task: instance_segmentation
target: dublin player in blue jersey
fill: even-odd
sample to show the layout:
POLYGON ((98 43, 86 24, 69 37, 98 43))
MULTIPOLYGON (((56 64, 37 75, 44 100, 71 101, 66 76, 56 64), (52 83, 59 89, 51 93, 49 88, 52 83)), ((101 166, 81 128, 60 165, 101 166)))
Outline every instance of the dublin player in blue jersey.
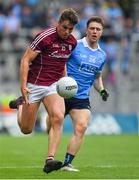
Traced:
POLYGON ((70 114, 70 115, 72 119, 74 128, 74 132, 69 142, 67 149, 67 151, 63 165, 62 170, 73 171, 78 171, 78 169, 75 169, 71 164, 72 161, 79 150, 82 143, 85 132, 91 115, 89 97, 91 87, 92 87, 93 84, 95 88, 102 97, 103 100, 106 101, 109 95, 105 88, 104 87, 102 77, 102 70, 106 61, 106 54, 100 47, 98 42, 102 34, 104 25, 103 20, 99 17, 94 16, 90 18, 87 23, 86 37, 78 41, 76 48, 73 51, 71 55, 67 64, 67 70, 68 76, 72 77, 77 81, 78 85, 78 91, 75 97, 74 97, 70 99, 65 99, 66 114, 70 114))

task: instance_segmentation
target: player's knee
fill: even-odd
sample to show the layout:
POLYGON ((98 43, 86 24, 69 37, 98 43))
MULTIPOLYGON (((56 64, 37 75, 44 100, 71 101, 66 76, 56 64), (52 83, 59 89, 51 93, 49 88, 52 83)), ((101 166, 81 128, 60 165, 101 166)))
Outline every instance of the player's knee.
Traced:
POLYGON ((61 126, 63 123, 64 118, 64 114, 62 113, 57 113, 59 114, 55 114, 55 115, 51 117, 52 125, 54 125, 61 126))
POLYGON ((85 124, 80 124, 76 126, 75 129, 75 134, 80 135, 80 136, 84 135, 85 132, 87 128, 87 125, 85 124))

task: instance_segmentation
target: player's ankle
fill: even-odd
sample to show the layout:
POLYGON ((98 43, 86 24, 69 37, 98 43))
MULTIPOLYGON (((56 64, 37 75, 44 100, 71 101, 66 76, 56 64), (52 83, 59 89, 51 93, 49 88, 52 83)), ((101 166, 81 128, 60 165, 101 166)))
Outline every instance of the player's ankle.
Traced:
POLYGON ((51 155, 47 157, 46 162, 52 160, 54 160, 54 156, 51 155))

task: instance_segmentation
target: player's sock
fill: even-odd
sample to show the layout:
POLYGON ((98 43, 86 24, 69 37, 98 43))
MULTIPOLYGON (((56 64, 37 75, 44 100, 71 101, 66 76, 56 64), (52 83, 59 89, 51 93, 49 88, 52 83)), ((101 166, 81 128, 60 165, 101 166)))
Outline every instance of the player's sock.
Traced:
POLYGON ((54 160, 54 156, 51 155, 47 157, 46 162, 50 160, 54 160))
POLYGON ((69 153, 66 153, 64 162, 63 166, 65 166, 69 164, 71 164, 71 163, 75 156, 69 153))

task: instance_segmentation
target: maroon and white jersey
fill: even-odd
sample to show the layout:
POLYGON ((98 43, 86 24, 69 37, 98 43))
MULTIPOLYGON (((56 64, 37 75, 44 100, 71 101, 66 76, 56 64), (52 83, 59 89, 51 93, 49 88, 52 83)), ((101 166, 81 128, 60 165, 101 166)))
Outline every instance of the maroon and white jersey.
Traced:
POLYGON ((39 53, 35 59, 33 60, 29 66, 28 79, 27 83, 28 82, 33 84, 40 85, 48 86, 57 81, 63 76, 65 64, 67 62, 72 50, 74 49, 77 43, 77 42, 73 35, 70 35, 68 39, 61 39, 58 34, 56 28, 49 28, 38 34, 31 43, 29 47, 34 51, 39 52, 39 53))

